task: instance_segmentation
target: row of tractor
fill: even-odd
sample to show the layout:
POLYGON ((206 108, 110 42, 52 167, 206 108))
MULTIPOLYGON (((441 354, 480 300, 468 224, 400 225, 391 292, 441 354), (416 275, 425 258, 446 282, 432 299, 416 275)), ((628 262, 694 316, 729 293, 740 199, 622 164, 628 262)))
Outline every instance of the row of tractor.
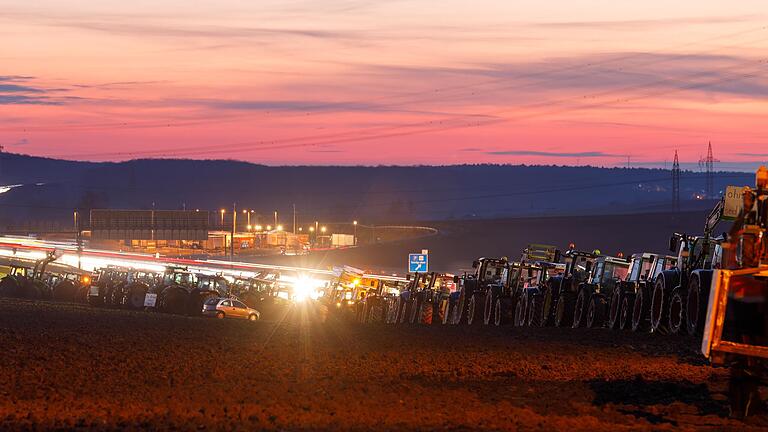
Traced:
POLYGON ((723 206, 721 201, 710 216, 703 236, 694 236, 678 233, 672 234, 669 245, 670 253, 641 252, 628 256, 603 254, 598 250, 588 251, 578 250, 573 243, 564 251, 552 245, 530 244, 517 261, 506 258, 479 258, 472 263, 472 271, 459 275, 433 272, 408 274, 405 281, 361 280, 357 273, 342 273, 333 283, 326 300, 349 316, 362 323, 541 326, 607 328, 621 330, 700 334, 706 312, 708 293, 714 270, 728 264, 723 261, 723 244, 726 236, 713 237, 712 232, 722 216, 723 206))
POLYGON ((88 289, 92 280, 91 273, 80 269, 55 262, 57 255, 51 251, 43 258, 38 260, 10 258, 3 258, 0 262, 0 272, 4 276, 0 280, 0 297, 11 297, 38 300, 44 299, 86 303, 88 296, 88 289))
POLYGON ((193 272, 181 267, 168 266, 161 272, 143 270, 127 267, 109 266, 90 272, 55 262, 58 257, 52 252, 42 259, 34 260, 14 257, 4 258, 0 264, 0 273, 4 274, 0 282, 0 296, 36 300, 49 300, 89 304, 96 307, 136 310, 150 310, 183 315, 200 315, 206 300, 223 297, 239 299, 268 316, 286 308, 293 300, 294 292, 293 285, 281 282, 279 271, 263 271, 248 277, 234 277, 193 272))

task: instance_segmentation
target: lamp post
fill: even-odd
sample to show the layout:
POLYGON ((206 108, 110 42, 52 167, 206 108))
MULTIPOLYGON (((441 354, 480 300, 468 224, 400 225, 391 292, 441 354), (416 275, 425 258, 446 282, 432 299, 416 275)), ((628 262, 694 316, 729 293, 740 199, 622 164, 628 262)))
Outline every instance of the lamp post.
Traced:
POLYGON ((278 224, 278 212, 276 209, 274 212, 274 225, 277 226, 278 224))
POLYGON ((223 229, 224 225, 224 215, 226 210, 225 209, 221 209, 220 211, 221 219, 220 225, 223 229))
POLYGON ((356 247, 357 243, 357 228, 358 222, 359 221, 355 220, 353 222, 353 243, 356 247))
POLYGON ((230 261, 234 261, 234 247, 236 230, 237 216, 237 212, 236 203, 233 203, 233 219, 231 236, 230 249, 230 261))

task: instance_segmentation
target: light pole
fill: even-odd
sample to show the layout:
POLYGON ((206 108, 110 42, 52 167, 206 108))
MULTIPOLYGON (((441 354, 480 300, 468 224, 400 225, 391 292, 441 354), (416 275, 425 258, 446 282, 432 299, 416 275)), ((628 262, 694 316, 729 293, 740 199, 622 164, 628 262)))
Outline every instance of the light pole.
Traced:
POLYGON ((358 222, 359 221, 355 220, 353 222, 353 243, 356 247, 357 243, 357 228, 358 222))
POLYGON ((230 261, 234 261, 234 247, 236 230, 237 216, 237 212, 236 203, 233 203, 233 219, 231 236, 230 249, 230 261))
POLYGON ((224 215, 226 210, 225 209, 221 209, 220 211, 221 219, 220 225, 223 229, 224 225, 224 215))
POLYGON ((274 212, 274 225, 277 226, 278 224, 278 212, 276 209, 274 212))

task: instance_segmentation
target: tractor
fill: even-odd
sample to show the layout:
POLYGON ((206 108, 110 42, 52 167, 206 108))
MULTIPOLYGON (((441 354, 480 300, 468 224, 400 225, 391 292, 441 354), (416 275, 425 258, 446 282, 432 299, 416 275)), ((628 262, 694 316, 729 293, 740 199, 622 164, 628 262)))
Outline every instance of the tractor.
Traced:
POLYGON ((479 325, 483 323, 486 297, 489 286, 501 284, 503 274, 509 263, 506 257, 500 258, 480 258, 471 264, 474 270, 473 274, 465 274, 458 280, 460 288, 451 296, 450 305, 451 323, 457 324, 479 325))
POLYGON ((51 286, 46 283, 46 280, 49 275, 46 271, 47 266, 61 256, 58 251, 49 251, 45 257, 36 261, 20 260, 16 260, 11 264, 9 273, 0 282, 0 296, 25 298, 30 299, 50 299, 53 293, 51 286))
POLYGON ((519 287, 521 280, 520 274, 522 267, 529 268, 530 264, 522 265, 518 262, 510 262, 503 270, 499 283, 493 284, 489 284, 486 296, 484 319, 484 324, 488 325, 492 323, 497 326, 507 325, 513 322, 516 304, 519 294, 519 287))
MULTIPOLYGON (((163 274, 162 281, 153 287, 148 294, 157 294, 156 301, 156 307, 158 311, 168 313, 184 315, 189 313, 191 309, 190 293, 194 291, 197 287, 198 281, 197 275, 189 271, 185 268, 179 267, 168 266, 163 274)), ((201 311, 202 307, 197 310, 201 311)))
POLYGON ((451 294, 457 291, 457 278, 452 275, 432 272, 425 275, 423 284, 417 284, 418 290, 412 293, 410 296, 411 305, 410 310, 409 322, 413 324, 418 323, 428 325, 442 323, 446 321, 448 307, 451 294))
POLYGON ((565 270, 565 264, 542 261, 535 261, 527 263, 521 263, 517 283, 511 285, 517 290, 514 320, 515 326, 546 326, 551 315, 551 303, 545 304, 546 300, 551 297, 546 295, 548 286, 547 282, 552 278, 562 275, 565 270))
MULTIPOLYGON (((568 250, 563 255, 565 263, 565 270, 561 276, 556 276, 549 279, 548 287, 544 294, 544 304, 550 303, 556 298, 556 302, 550 310, 554 309, 554 325, 558 327, 571 326, 574 321, 575 310, 581 285, 588 280, 592 270, 599 251, 587 252, 575 250, 575 245, 571 243, 568 250)), ((586 305, 582 305, 583 311, 586 305)))
POLYGON ((364 323, 386 323, 388 317, 390 305, 394 303, 400 292, 407 288, 406 282, 398 279, 383 279, 377 279, 377 285, 372 289, 368 291, 366 296, 359 303, 362 308, 362 313, 359 318, 359 322, 364 323))
MULTIPOLYGON (((520 309, 523 317, 527 316, 527 324, 538 326, 545 326, 553 324, 558 296, 557 283, 553 282, 561 280, 566 270, 566 264, 560 263, 561 253, 557 247, 549 245, 531 244, 524 251, 521 260, 522 270, 525 270, 525 263, 534 263, 539 270, 538 279, 534 279, 524 271, 520 273, 520 278, 518 282, 518 287, 523 289, 518 292, 525 298, 525 302, 516 304, 515 310, 520 309)), ((534 269, 530 268, 526 271, 530 273, 534 269)))
POLYGON ((690 236, 685 234, 675 233, 670 240, 670 250, 677 252, 677 261, 675 266, 660 273, 656 278, 654 282, 650 306, 650 321, 652 331, 664 333, 678 333, 685 325, 685 304, 691 304, 690 316, 695 316, 693 332, 697 332, 696 327, 701 328, 699 321, 703 316, 699 313, 708 296, 704 290, 711 284, 712 268, 719 266, 722 253, 720 245, 722 238, 716 240, 708 235, 703 236, 690 236), (689 291, 693 291, 690 302, 687 298, 689 291))
POLYGON ((627 278, 630 262, 622 256, 617 257, 601 255, 596 258, 594 266, 588 279, 580 285, 574 311, 573 328, 585 326, 591 328, 603 327, 612 305, 610 304, 615 290, 619 289, 620 282, 627 278))
POLYGON ((674 267, 677 262, 677 257, 673 256, 650 253, 634 254, 627 280, 620 284, 621 289, 616 292, 611 304, 611 319, 614 320, 613 328, 625 329, 629 328, 634 332, 650 330, 650 314, 652 294, 655 281, 659 274, 674 267), (618 300, 617 296, 620 296, 621 306, 620 311, 615 311, 613 301, 618 300), (619 313, 618 324, 615 323, 615 313, 619 313))

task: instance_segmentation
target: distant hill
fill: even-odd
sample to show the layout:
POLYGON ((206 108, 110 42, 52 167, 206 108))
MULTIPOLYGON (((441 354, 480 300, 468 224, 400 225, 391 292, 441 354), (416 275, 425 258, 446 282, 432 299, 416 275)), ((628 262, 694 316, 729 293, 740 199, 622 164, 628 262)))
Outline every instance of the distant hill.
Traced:
MULTIPOLYGON (((290 221, 292 204, 296 204, 299 220, 347 221, 353 219, 369 222, 466 219, 577 214, 638 213, 668 210, 671 202, 671 174, 669 170, 583 167, 487 165, 343 167, 339 166, 294 166, 274 167, 227 160, 176 160, 166 159, 138 160, 116 163, 76 162, 2 153, 0 185, 22 185, 0 194, 0 223, 15 223, 28 220, 71 221, 73 209, 108 208, 152 208, 164 209, 195 208, 213 210, 230 207, 236 201, 239 208, 254 209, 266 221, 271 221, 276 208, 282 221, 290 221)), ((687 209, 704 209, 712 205, 694 199, 704 188, 704 174, 684 171, 681 183, 682 206, 687 209)), ((715 188, 718 192, 730 184, 742 185, 754 183, 750 173, 717 173, 715 188)))

